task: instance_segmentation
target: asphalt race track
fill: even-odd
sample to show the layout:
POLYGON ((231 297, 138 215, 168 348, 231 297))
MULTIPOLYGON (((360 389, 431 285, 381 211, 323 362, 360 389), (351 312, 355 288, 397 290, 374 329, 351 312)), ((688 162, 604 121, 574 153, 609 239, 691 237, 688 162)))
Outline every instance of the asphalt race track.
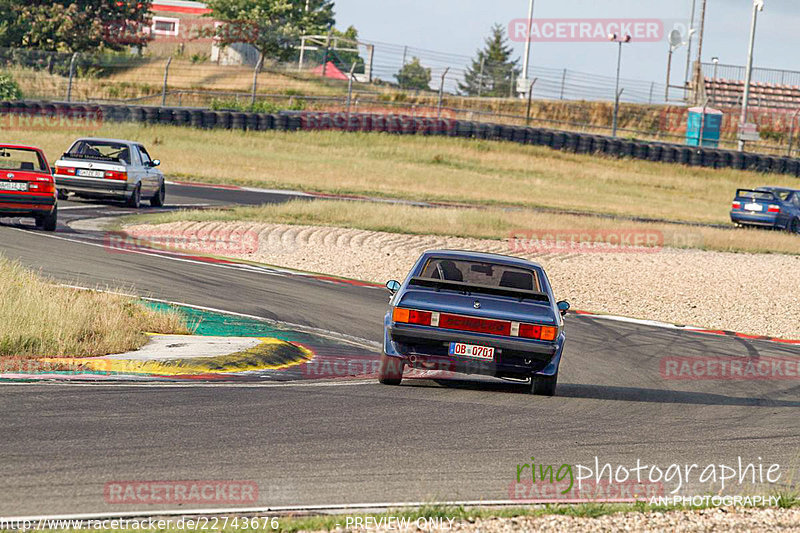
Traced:
MULTIPOLYGON (((538 464, 605 464, 634 466, 639 458, 643 464, 736 464, 738 456, 748 462, 780 463, 785 476, 797 479, 800 393, 799 380, 681 381, 663 379, 659 367, 663 356, 800 357, 799 346, 687 332, 569 315, 567 319, 568 339, 556 398, 526 395, 518 384, 461 377, 441 380, 413 379, 398 387, 381 386, 374 380, 324 380, 281 383, 0 384, 3 488, 0 492, 0 517, 118 511, 156 511, 159 506, 107 505, 102 493, 106 482, 129 480, 253 480, 259 485, 259 505, 268 506, 457 500, 506 500, 518 466, 534 456, 538 464)), ((157 255, 113 252, 104 247, 102 233, 67 228, 65 222, 130 212, 119 206, 62 201, 60 228, 54 236, 33 230, 32 222, 3 219, 0 225, 0 253, 72 285, 122 287, 142 295, 247 314, 313 327, 378 343, 388 294, 380 289, 332 283, 292 274, 179 260, 157 255)), ((168 189, 167 204, 214 205, 283 201, 291 196, 173 185, 168 189)))

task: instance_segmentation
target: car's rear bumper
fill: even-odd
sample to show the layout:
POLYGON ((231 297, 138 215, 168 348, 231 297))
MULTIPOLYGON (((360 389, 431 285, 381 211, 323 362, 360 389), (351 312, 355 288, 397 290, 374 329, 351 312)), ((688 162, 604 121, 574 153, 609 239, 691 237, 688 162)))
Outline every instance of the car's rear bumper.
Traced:
POLYGON ((730 214, 731 221, 738 224, 752 225, 770 227, 774 227, 778 225, 778 216, 774 214, 737 211, 732 211, 730 214))
POLYGON ((10 216, 43 215, 51 212, 56 204, 56 198, 52 195, 36 195, 28 194, 0 193, 0 216, 6 217, 10 216))
POLYGON ((384 351, 387 355, 404 359, 409 366, 459 373, 488 375, 498 377, 525 378, 535 375, 553 375, 557 373, 564 341, 563 333, 553 342, 534 341, 461 331, 444 331, 433 328, 393 323, 388 323, 385 332, 384 351), (495 348, 494 360, 490 361, 448 354, 450 342, 460 342, 495 348))
POLYGON ((94 196, 116 198, 126 198, 131 195, 133 189, 129 185, 127 181, 115 180, 99 178, 87 178, 55 175, 56 184, 59 189, 65 189, 78 194, 82 194, 94 196))

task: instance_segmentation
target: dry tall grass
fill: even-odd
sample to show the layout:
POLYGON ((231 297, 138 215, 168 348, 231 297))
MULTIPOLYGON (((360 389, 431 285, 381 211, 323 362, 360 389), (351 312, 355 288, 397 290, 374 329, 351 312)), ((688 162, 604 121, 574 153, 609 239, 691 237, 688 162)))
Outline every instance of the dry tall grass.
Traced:
POLYGON ((434 209, 402 205, 345 201, 300 201, 224 210, 187 210, 143 217, 138 220, 153 224, 183 221, 246 221, 303 225, 344 227, 393 233, 448 236, 489 239, 511 239, 521 247, 530 246, 531 239, 560 234, 562 238, 577 238, 580 234, 588 242, 614 244, 621 238, 653 239, 651 244, 656 247, 687 248, 733 252, 800 254, 800 236, 784 232, 753 229, 724 229, 673 224, 633 222, 615 219, 546 213, 529 210, 440 208, 434 209))
POLYGON ((109 124, 92 131, 4 129, 5 140, 41 146, 53 162, 78 135, 88 134, 135 139, 144 143, 153 156, 162 160, 164 173, 171 178, 206 182, 426 200, 557 208, 583 212, 729 224, 730 203, 736 189, 767 185, 800 186, 799 179, 784 175, 708 169, 567 153, 540 147, 503 142, 378 134, 327 132, 249 132, 122 124, 109 124))
POLYGON ((0 357, 26 358, 39 357, 74 357, 97 356, 134 350, 145 344, 148 338, 145 332, 164 333, 188 333, 184 319, 176 313, 162 313, 147 308, 127 297, 105 293, 69 289, 51 284, 48 280, 0 256, 0 350, 0 357))

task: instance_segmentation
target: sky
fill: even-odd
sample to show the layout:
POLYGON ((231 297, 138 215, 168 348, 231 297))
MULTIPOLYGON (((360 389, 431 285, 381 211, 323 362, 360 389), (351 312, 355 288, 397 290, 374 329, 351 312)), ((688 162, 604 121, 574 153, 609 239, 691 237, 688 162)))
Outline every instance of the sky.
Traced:
MULTIPOLYGON (((527 18, 528 0, 335 0, 337 27, 355 26, 363 39, 469 56, 473 56, 495 22, 507 27, 511 20, 527 18)), ((673 22, 687 22, 692 0, 535 0, 534 19, 625 18, 663 19, 671 29, 673 22)), ((766 0, 765 10, 759 14, 753 66, 796 70, 800 71, 800 0, 766 0)), ((716 56, 722 64, 744 65, 746 61, 752 8, 752 0, 708 0, 703 55, 704 62, 716 56)), ((589 73, 614 76, 618 51, 612 43, 604 42, 583 43, 533 43, 531 51, 532 67, 566 68, 589 73)), ((623 48, 621 77, 665 83, 668 43, 662 42, 632 42, 623 48)), ((682 83, 686 58, 686 46, 677 49, 673 57, 673 84, 678 77, 682 83)), ((522 58, 524 43, 512 43, 518 57, 522 58)), ((696 54, 697 39, 694 39, 692 56, 696 54)), ((702 0, 697 0, 698 14, 702 0)))

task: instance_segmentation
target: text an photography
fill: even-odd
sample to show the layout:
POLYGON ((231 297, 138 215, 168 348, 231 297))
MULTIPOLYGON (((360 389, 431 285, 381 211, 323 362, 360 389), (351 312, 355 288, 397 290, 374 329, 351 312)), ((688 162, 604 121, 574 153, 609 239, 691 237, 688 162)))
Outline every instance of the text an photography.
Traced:
POLYGON ((568 502, 611 501, 648 501, 653 505, 681 504, 686 505, 777 505, 781 498, 771 493, 780 487, 784 476, 778 463, 764 463, 760 456, 756 462, 747 462, 739 456, 735 464, 716 463, 702 464, 671 464, 665 467, 636 460, 636 466, 606 463, 602 464, 599 458, 595 456, 593 465, 574 464, 539 464, 532 455, 530 462, 518 463, 509 490, 510 499, 518 501, 564 501, 568 502), (717 499, 703 499, 702 503, 694 503, 699 495, 687 493, 690 489, 716 495, 717 499), (771 494, 757 494, 752 491, 768 488, 771 494))

